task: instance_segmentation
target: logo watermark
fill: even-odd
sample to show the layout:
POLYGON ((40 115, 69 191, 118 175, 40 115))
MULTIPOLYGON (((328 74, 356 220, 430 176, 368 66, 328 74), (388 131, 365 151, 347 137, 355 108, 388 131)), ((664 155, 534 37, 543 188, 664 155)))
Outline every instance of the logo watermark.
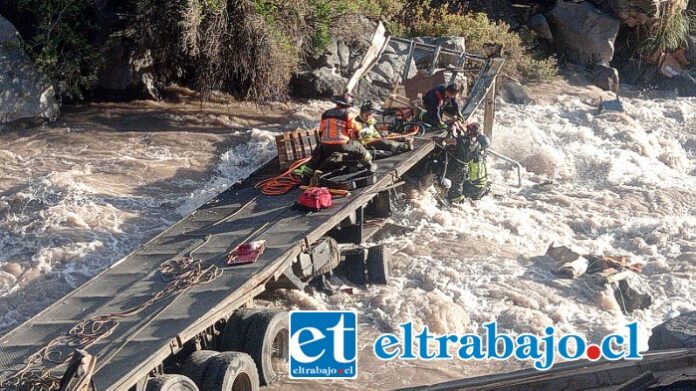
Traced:
POLYGON ((521 361, 531 361, 536 369, 544 371, 553 367, 558 357, 566 361, 572 361, 584 359, 595 361, 601 358, 613 361, 622 359, 629 360, 639 360, 643 358, 638 351, 638 326, 636 322, 626 325, 626 336, 617 333, 605 336, 599 344, 592 344, 579 334, 568 334, 557 336, 555 327, 546 327, 542 336, 525 333, 514 336, 504 333, 499 333, 496 321, 484 324, 484 337, 476 334, 452 335, 433 335, 426 326, 419 332, 415 331, 411 321, 400 325, 401 332, 399 336, 392 334, 382 334, 374 342, 373 349, 375 356, 382 360, 450 360, 456 358, 460 360, 504 360, 515 359, 521 361), (454 355, 450 352, 457 350, 454 355))
MULTIPOLYGON (((411 321, 399 325, 400 333, 382 334, 376 338, 373 345, 374 355, 381 360, 451 360, 456 359, 465 361, 506 360, 530 361, 537 370, 544 371, 553 367, 558 360, 566 361, 606 359, 610 361, 643 359, 638 350, 638 324, 634 322, 626 325, 625 330, 607 335, 598 343, 591 343, 579 334, 561 334, 553 326, 546 327, 542 336, 526 333, 515 335, 499 332, 497 322, 483 324, 483 334, 441 335, 432 334, 427 327, 416 331, 411 321)), ((294 379, 355 379, 358 374, 358 334, 357 313, 350 311, 294 311, 290 313, 289 376, 294 379)))
POLYGON ((358 370, 357 363, 357 330, 358 326, 356 313, 349 311, 294 311, 290 312, 289 327, 290 338, 289 343, 289 376, 293 379, 353 379, 357 377, 358 370))

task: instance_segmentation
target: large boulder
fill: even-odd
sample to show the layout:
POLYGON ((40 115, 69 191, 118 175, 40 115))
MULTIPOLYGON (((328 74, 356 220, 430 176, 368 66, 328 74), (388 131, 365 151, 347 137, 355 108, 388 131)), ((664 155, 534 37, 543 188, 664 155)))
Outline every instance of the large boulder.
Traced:
MULTIPOLYGON (((630 27, 646 24, 649 20, 656 16, 658 10, 657 7, 657 3, 653 0, 608 0, 609 6, 613 11, 621 20, 625 24, 630 27)), ((671 2, 675 0, 667 0, 671 2)))
POLYGON ((647 309, 653 302, 653 297, 644 281, 634 274, 629 274, 626 278, 618 282, 618 286, 615 288, 614 295, 621 309, 625 314, 629 314, 638 309, 647 309))
POLYGON ((659 325, 654 328, 648 342, 650 350, 676 349, 683 348, 696 348, 696 311, 682 314, 659 325))
POLYGON ((660 89, 670 91, 676 91, 679 96, 686 97, 696 97, 696 79, 685 73, 671 78, 661 76, 656 83, 656 86, 660 89))
POLYGON ((591 72, 592 78, 595 84, 604 90, 609 91, 618 92, 619 88, 619 74, 618 70, 614 68, 607 64, 598 64, 593 67, 591 72))
POLYGON ((38 71, 27 54, 22 48, 21 39, 18 32, 10 22, 0 16, 0 126, 20 122, 33 125, 49 121, 55 120, 60 112, 54 89, 49 80, 45 75, 38 71))
POLYGON ((685 55, 687 59, 692 66, 696 66, 696 35, 691 34, 687 38, 687 46, 686 50, 685 55))
POLYGON ((161 99, 159 88, 155 81, 154 60, 150 50, 137 50, 133 48, 125 42, 121 44, 114 44, 110 45, 104 57, 104 63, 98 74, 97 88, 112 93, 114 92, 126 96, 146 97, 157 100, 161 99))
POLYGON ((559 0, 551 11, 546 15, 550 25, 557 48, 562 53, 571 61, 583 65, 591 65, 599 63, 609 63, 614 55, 614 44, 621 24, 619 20, 603 13, 590 3, 584 1, 577 3, 563 0, 559 0))
POLYGON ((529 104, 534 103, 534 99, 531 97, 531 93, 529 88, 515 81, 507 81, 502 84, 498 92, 499 96, 507 103, 514 104, 529 104))
POLYGON ((302 98, 329 98, 333 96, 341 94, 345 89, 348 80, 339 74, 332 68, 324 67, 314 70, 310 70, 296 73, 293 77, 290 84, 290 88, 293 95, 302 98))
POLYGON ((540 38, 545 40, 549 42, 553 42, 554 40, 549 23, 545 16, 542 14, 535 14, 529 18, 528 23, 531 30, 540 38))

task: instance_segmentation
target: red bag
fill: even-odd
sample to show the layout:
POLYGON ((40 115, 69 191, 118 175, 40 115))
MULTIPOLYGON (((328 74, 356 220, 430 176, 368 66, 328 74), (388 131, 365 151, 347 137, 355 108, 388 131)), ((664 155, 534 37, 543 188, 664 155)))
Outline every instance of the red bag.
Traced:
POLYGON ((314 187, 304 191, 299 197, 298 204, 306 208, 314 210, 318 210, 327 208, 332 206, 332 196, 328 189, 323 187, 314 187))

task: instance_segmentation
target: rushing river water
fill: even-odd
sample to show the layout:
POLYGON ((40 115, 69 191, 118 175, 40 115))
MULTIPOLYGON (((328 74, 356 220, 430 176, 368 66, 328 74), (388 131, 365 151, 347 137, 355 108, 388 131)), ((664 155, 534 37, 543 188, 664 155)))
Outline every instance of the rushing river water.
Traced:
MULTIPOLYGON (((647 348, 649 329, 668 318, 696 308, 696 99, 643 97, 635 93, 624 99, 626 114, 596 114, 596 103, 580 88, 562 88, 542 103, 521 106, 501 104, 492 142, 495 149, 522 162, 526 170, 524 190, 442 210, 427 193, 416 200, 399 200, 395 221, 416 228, 411 234, 385 240, 393 252, 393 280, 389 285, 358 288, 328 296, 319 293, 283 292, 273 304, 288 308, 357 309, 361 324, 361 375, 356 382, 317 383, 317 388, 384 388, 424 383, 520 368, 517 363, 405 362, 380 363, 371 357, 371 342, 376 334, 394 330, 402 321, 413 320, 417 326, 427 325, 433 333, 479 332, 481 324, 496 319, 503 331, 541 333, 548 324, 564 332, 576 332, 595 340, 633 320, 640 322, 641 348, 647 348), (626 255, 645 265, 638 279, 655 298, 650 308, 625 316, 611 293, 602 287, 555 278, 550 262, 541 256, 552 241, 591 254, 626 255)), ((319 114, 319 103, 304 109, 290 107, 254 108, 259 117, 271 116, 267 122, 219 109, 201 109, 192 104, 168 106, 142 102, 125 105, 94 105, 88 110, 77 110, 49 128, 0 134, 0 334, 8 331, 99 271, 134 249, 274 155, 273 132, 285 126, 308 123, 319 114)), ((515 182, 510 168, 492 159, 490 170, 498 182, 515 182)), ((285 381, 277 389, 306 387, 306 383, 285 381)))

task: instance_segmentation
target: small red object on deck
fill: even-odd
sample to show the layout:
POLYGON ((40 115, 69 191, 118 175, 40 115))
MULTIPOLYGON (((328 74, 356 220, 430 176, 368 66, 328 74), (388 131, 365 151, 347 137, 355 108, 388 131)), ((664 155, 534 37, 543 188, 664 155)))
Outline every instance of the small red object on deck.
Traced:
POLYGON ((228 254, 227 261, 227 265, 236 265, 252 263, 256 262, 265 250, 266 246, 265 239, 241 244, 228 254))

